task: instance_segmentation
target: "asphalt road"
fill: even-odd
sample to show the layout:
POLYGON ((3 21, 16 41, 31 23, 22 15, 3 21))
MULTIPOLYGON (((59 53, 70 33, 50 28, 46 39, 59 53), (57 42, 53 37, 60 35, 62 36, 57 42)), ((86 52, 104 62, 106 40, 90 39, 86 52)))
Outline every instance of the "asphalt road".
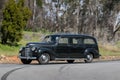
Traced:
POLYGON ((62 63, 56 63, 44 65, 33 64, 29 65, 17 64, 0 64, 0 80, 120 80, 120 61, 112 61, 110 62, 102 62, 86 63, 88 64, 84 63, 76 63, 72 64, 62 63))

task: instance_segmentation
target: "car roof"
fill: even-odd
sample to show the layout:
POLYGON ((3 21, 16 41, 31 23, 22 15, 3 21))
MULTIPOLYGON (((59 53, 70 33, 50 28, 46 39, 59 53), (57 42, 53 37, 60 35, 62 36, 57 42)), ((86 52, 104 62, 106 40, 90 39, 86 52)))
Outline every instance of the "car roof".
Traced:
POLYGON ((90 38, 94 38, 94 37, 84 34, 77 34, 65 33, 58 33, 56 34, 49 35, 52 36, 65 37, 79 37, 90 38))

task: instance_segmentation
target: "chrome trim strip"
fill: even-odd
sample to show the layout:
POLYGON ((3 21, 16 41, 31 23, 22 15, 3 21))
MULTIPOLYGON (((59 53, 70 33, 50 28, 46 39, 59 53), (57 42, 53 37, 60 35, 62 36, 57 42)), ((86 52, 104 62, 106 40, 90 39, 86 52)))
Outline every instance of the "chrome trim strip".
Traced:
POLYGON ((37 57, 27 57, 17 56, 21 59, 37 59, 37 57))

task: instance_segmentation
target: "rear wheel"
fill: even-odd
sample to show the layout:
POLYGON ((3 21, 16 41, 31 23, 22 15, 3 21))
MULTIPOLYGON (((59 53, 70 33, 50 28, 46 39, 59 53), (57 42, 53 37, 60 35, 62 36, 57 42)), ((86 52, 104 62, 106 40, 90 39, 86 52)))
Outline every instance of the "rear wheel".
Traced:
POLYGON ((75 61, 73 60, 67 60, 68 63, 73 63, 75 61))
POLYGON ((50 55, 48 53, 44 53, 40 55, 38 59, 38 62, 41 64, 45 64, 49 63, 50 59, 50 55))
POLYGON ((21 58, 21 62, 24 64, 30 64, 32 60, 22 59, 21 58))
POLYGON ((91 63, 93 60, 93 55, 91 54, 87 54, 85 60, 84 59, 85 63, 91 63))

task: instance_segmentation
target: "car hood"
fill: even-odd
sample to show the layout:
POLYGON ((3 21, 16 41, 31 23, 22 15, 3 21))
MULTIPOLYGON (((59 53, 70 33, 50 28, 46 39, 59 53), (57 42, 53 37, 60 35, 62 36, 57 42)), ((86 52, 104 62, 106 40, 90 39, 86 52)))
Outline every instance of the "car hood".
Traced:
POLYGON ((27 48, 29 46, 33 47, 31 46, 45 46, 52 45, 54 43, 50 43, 40 42, 31 42, 26 44, 27 48))

